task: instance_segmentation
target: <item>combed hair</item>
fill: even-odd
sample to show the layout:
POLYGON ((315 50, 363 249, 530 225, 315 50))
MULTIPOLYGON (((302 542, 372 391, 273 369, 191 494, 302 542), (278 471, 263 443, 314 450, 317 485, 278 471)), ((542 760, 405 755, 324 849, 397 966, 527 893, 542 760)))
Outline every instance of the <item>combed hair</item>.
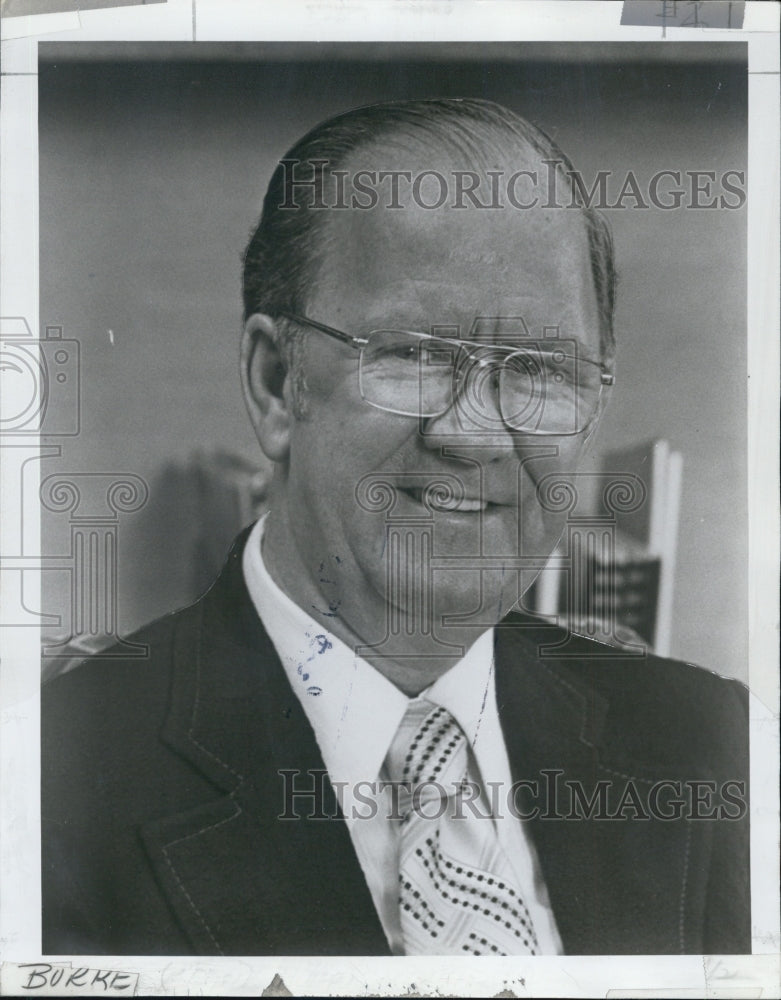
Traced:
MULTIPOLYGON (((409 138, 465 157, 472 168, 492 169, 516 148, 535 150, 542 159, 560 160, 564 177, 574 170, 569 160, 543 131, 515 113, 493 102, 475 99, 424 99, 377 104, 355 109, 318 124, 291 148, 283 159, 307 164, 317 160, 327 161, 327 170, 312 173, 308 178, 296 174, 296 182, 311 179, 323 181, 329 172, 342 168, 354 153, 378 141, 409 138)), ((328 212, 310 207, 327 196, 321 185, 296 189, 296 208, 281 208, 285 201, 286 168, 281 160, 269 183, 259 223, 252 234, 244 256, 243 295, 245 320, 254 313, 306 312, 306 299, 316 285, 324 226, 328 212)), ((603 356, 612 355, 614 346, 613 316, 616 284, 611 233, 602 215, 583 203, 576 190, 571 194, 585 217, 596 296, 599 310, 603 356)), ((285 323, 282 328, 288 365, 296 371, 296 340, 285 323)), ((303 375, 299 370, 296 381, 301 382, 303 375)))

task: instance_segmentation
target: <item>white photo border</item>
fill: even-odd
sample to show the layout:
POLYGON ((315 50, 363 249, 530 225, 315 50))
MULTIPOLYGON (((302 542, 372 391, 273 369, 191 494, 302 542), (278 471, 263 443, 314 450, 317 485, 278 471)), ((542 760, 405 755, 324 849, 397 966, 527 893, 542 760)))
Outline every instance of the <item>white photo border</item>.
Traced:
MULTIPOLYGON (((292 995, 491 995, 506 990, 517 996, 615 996, 706 995, 706 991, 777 990, 779 982, 778 831, 778 456, 779 268, 779 180, 778 5, 748 1, 742 30, 667 29, 666 43, 707 41, 748 42, 749 67, 748 282, 749 685, 751 692, 751 801, 753 954, 749 956, 618 956, 473 959, 268 957, 246 958, 61 957, 64 963, 138 974, 137 994, 259 995, 278 975, 292 995)), ((660 29, 620 26, 621 2, 466 0, 461 3, 372 0, 270 3, 239 0, 170 0, 149 5, 5 19, 2 24, 2 103, 0 107, 0 260, 0 317, 23 317, 32 331, 39 331, 38 233, 37 45, 41 41, 378 41, 659 41, 660 29)), ((11 993, 18 980, 16 965, 40 960, 39 629, 0 628, 0 775, 2 791, 0 810, 0 993, 11 993)), ((39 607, 40 579, 28 558, 40 555, 36 442, 30 439, 23 503, 20 481, 0 477, 2 569, 15 572, 13 557, 25 555, 24 590, 28 607, 39 607), (19 525, 23 525, 23 552, 18 549, 19 525)))

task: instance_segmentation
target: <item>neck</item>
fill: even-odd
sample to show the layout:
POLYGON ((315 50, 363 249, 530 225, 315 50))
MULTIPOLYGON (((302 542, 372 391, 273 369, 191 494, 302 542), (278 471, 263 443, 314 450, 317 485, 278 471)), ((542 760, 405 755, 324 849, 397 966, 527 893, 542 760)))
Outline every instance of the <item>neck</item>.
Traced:
MULTIPOLYGON (((296 545, 285 507, 274 506, 268 517, 264 531, 262 554, 266 569, 277 586, 324 629, 334 635, 408 696, 415 696, 433 683, 463 657, 469 648, 489 626, 483 623, 477 626, 448 626, 443 640, 421 620, 418 601, 413 609, 393 606, 365 580, 347 586, 346 578, 355 567, 329 565, 328 556, 308 551, 305 561, 296 545), (320 582, 325 577, 329 586, 326 592, 320 582)), ((430 621, 441 621, 442 614, 433 609, 430 621)))

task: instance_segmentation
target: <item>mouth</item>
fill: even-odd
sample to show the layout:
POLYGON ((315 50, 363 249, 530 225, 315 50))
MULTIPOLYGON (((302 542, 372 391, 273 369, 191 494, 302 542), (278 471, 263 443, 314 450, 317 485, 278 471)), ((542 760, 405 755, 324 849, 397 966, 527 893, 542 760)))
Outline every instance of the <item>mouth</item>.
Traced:
POLYGON ((400 492, 420 504, 434 511, 450 513, 477 513, 496 506, 483 499, 470 497, 459 497, 443 491, 411 487, 413 488, 398 488, 400 492))

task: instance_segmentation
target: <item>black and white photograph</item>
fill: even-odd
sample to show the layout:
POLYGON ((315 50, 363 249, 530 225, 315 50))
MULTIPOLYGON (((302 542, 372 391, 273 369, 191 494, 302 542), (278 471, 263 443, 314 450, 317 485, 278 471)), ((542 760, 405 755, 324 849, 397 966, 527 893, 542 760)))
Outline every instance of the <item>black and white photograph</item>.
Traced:
MULTIPOLYGON (((768 771, 778 724, 775 632, 777 415, 756 408, 777 396, 777 309, 769 283, 777 263, 778 193, 758 186, 778 173, 757 103, 778 78, 767 50, 715 15, 701 4, 641 4, 620 19, 611 2, 615 33, 530 39, 522 31, 450 38, 393 29, 316 38, 304 29, 207 31, 192 3, 192 35, 86 31, 90 11, 75 14, 85 38, 43 34, 27 54, 36 99, 2 131, 4 161, 15 134, 36 137, 35 312, 5 290, 23 266, 5 263, 2 304, 4 612, 18 684, 4 686, 3 720, 28 734, 9 760, 30 773, 3 801, 3 813, 35 800, 14 828, 32 886, 2 986, 45 995, 204 992, 226 995, 480 995, 599 995, 608 989, 723 988, 726 992, 777 983, 777 777, 768 771), (700 21, 657 24, 655 8, 696 8, 700 21)), ((109 16, 172 18, 181 5, 153 4, 109 16)), ((20 209, 4 191, 3 252, 20 209)), ((13 877, 0 909, 5 935, 20 880, 13 877)))

